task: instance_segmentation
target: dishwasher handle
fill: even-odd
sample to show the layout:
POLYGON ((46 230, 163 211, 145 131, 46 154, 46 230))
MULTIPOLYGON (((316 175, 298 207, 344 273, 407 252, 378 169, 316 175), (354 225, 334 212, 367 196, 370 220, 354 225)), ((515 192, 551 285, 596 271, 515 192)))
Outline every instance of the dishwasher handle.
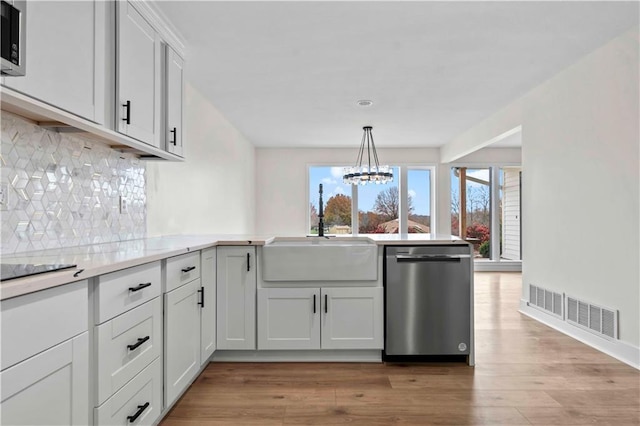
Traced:
POLYGON ((428 262, 438 262, 459 263, 463 259, 468 259, 472 256, 468 255, 445 255, 439 254, 437 255, 396 255, 395 257, 398 263, 405 263, 428 262))

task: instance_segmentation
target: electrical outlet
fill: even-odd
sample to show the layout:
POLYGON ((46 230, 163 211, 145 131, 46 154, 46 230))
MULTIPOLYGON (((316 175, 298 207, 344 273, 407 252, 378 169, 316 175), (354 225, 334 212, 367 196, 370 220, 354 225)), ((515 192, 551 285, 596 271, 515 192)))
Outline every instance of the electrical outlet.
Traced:
POLYGON ((128 214, 128 201, 125 197, 121 196, 119 198, 120 214, 128 214))
POLYGON ((7 211, 9 202, 9 195, 8 184, 4 182, 0 184, 0 210, 3 211, 7 211))

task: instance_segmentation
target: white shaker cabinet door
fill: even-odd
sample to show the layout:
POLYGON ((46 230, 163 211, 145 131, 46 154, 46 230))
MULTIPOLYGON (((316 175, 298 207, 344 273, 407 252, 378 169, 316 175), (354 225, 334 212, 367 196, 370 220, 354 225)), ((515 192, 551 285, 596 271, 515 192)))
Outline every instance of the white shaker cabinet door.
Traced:
POLYGON ((170 47, 166 45, 166 121, 165 136, 166 140, 165 149, 170 152, 180 156, 184 156, 183 139, 183 97, 184 63, 182 58, 170 47))
POLYGON ((4 85, 66 111, 103 125, 105 118, 105 79, 107 47, 106 38, 108 33, 106 24, 107 2, 101 0, 89 1, 29 1, 27 15, 27 44, 26 75, 22 77, 7 77, 4 81, 4 85))
POLYGON ((200 341, 201 354, 200 358, 202 364, 206 363, 216 349, 216 247, 206 249, 201 252, 201 271, 200 308, 200 327, 201 332, 200 341))
POLYGON ((321 292, 323 321, 322 326, 322 349, 382 349, 384 344, 383 335, 383 287, 359 287, 357 288, 323 288, 321 292))
POLYGON ((262 350, 269 349, 320 349, 320 290, 316 288, 268 288, 258 290, 258 349, 262 350))
POLYGON ((85 332, 77 336, 6 369, 0 373, 1 392, 0 425, 89 425, 89 377, 88 333, 85 332))
POLYGON ((217 349, 229 349, 252 350, 256 349, 256 326, 255 322, 256 308, 256 264, 255 247, 241 247, 219 246, 217 250, 217 349))
POLYGON ((193 281, 165 294, 164 314, 165 336, 165 406, 170 406, 173 402, 190 383, 200 369, 200 315, 198 303, 200 285, 200 278, 193 281))
POLYGON ((161 45, 159 36, 151 26, 129 1, 118 1, 117 35, 117 94, 116 117, 118 131, 139 140, 159 148, 160 144, 160 134, 161 56, 161 45))

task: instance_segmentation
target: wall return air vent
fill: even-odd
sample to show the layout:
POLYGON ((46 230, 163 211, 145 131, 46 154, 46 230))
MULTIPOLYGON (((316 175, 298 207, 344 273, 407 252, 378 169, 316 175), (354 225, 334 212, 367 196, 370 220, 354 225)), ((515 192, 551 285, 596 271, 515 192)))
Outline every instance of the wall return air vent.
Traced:
POLYGON ((562 294, 558 293, 536 286, 530 284, 529 301, 529 306, 532 306, 557 317, 563 320, 563 298, 562 294))
POLYGON ((591 304, 570 296, 566 296, 566 302, 567 322, 587 330, 595 334, 608 339, 618 339, 618 334, 617 326, 618 322, 618 311, 591 304))

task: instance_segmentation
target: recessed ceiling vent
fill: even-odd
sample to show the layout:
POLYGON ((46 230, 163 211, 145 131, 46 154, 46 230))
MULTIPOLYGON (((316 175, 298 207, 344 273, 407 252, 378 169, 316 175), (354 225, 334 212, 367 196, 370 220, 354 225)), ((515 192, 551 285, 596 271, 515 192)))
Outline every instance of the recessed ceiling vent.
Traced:
POLYGON ((567 304, 566 308, 567 316, 566 321, 571 324, 580 327, 604 338, 610 339, 617 339, 618 332, 617 328, 618 320, 618 314, 617 310, 606 308, 585 302, 570 296, 566 296, 567 304))
POLYGON ((536 286, 530 284, 529 306, 532 306, 557 317, 563 320, 563 311, 562 294, 558 293, 536 286))

